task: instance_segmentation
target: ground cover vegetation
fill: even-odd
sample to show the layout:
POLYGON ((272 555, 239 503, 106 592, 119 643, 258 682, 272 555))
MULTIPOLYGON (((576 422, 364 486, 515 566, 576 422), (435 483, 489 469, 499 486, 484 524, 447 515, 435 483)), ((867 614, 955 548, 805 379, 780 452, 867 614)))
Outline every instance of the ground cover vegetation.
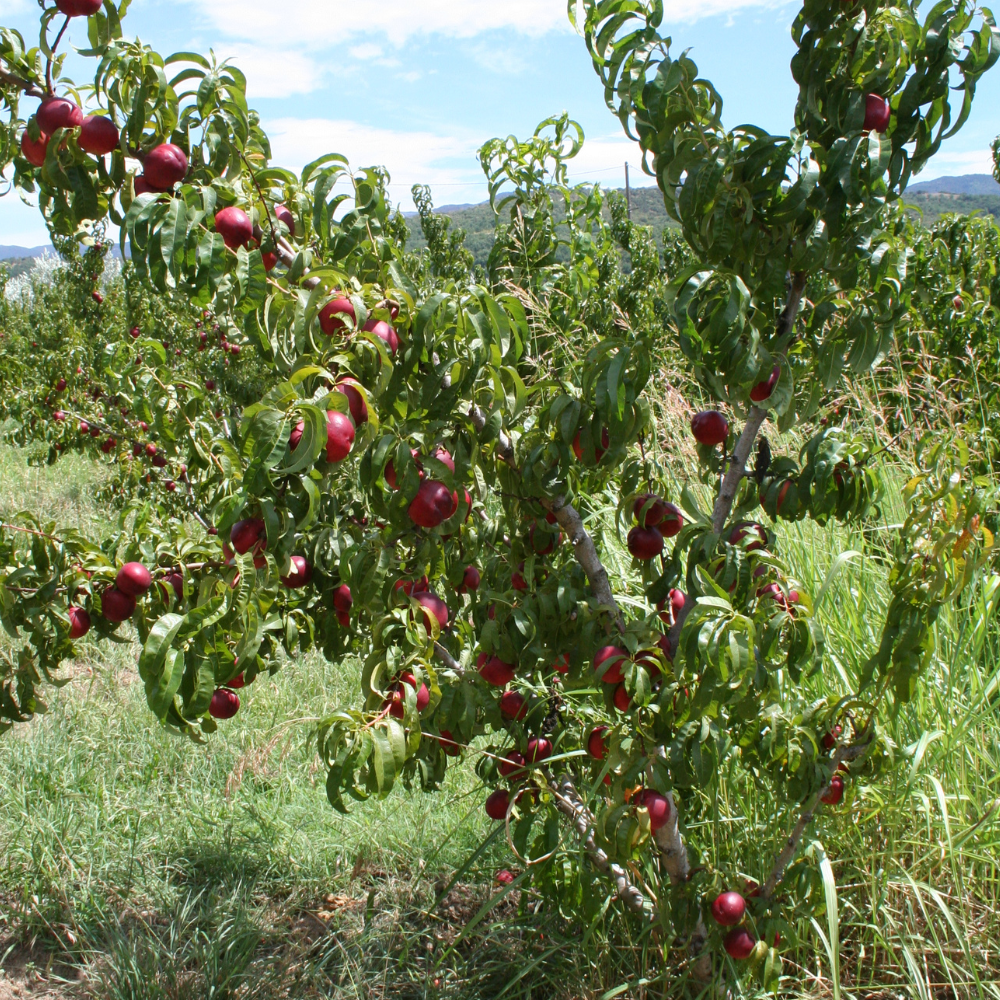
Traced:
POLYGON ((545 121, 530 139, 493 139, 480 152, 499 226, 484 267, 417 188, 424 250, 407 251, 407 222, 386 202, 383 173, 328 154, 296 175, 275 165, 237 68, 185 52, 167 59, 126 38, 114 4, 64 0, 42 11, 42 48, 0 31, 6 152, 18 190, 36 196, 66 266, 3 300, 0 410, 12 476, 63 488, 8 507, 0 526, 4 769, 14 808, 4 827, 10 947, 40 940, 97 995, 614 995, 886 989, 992 995, 994 603, 995 236, 991 221, 951 219, 925 231, 899 205, 909 179, 966 120, 978 80, 999 52, 990 12, 942 2, 920 19, 914 5, 806 3, 793 25, 800 96, 790 137, 721 127, 722 97, 659 35, 660 5, 611 0, 570 5, 611 108, 640 145, 677 229, 660 246, 618 198, 565 180, 584 136, 566 115, 545 121), (60 79, 59 28, 85 14, 96 72, 90 89, 60 79), (119 225, 132 259, 105 281, 109 225, 119 225))

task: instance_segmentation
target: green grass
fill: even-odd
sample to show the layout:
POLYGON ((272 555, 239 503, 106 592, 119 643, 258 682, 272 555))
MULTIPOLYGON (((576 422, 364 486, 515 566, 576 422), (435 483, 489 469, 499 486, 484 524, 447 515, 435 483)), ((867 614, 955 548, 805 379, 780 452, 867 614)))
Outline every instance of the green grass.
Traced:
MULTIPOLYGON (((138 1000, 224 997, 575 998, 673 996, 674 969, 665 970, 634 924, 618 916, 584 944, 584 928, 517 893, 496 901, 493 875, 500 866, 518 871, 500 835, 477 857, 487 830, 471 766, 452 769, 446 788, 435 796, 399 789, 384 801, 355 804, 347 817, 330 810, 309 737, 308 720, 357 697, 358 669, 305 656, 247 690, 244 710, 203 748, 173 738, 152 723, 134 669, 137 647, 125 644, 106 654, 88 646, 66 689, 52 693, 50 712, 0 741, 0 962, 23 988, 39 977, 58 995, 138 1000)), ((980 587, 967 610, 941 615, 938 653, 915 701, 885 722, 898 750, 900 765, 879 781, 853 788, 847 804, 820 817, 807 838, 821 844, 837 878, 839 978, 814 926, 796 928, 804 944, 786 961, 783 992, 793 996, 910 997, 1000 997, 1000 896, 998 816, 1000 644, 992 614, 996 592, 980 587)), ((904 515, 899 490, 908 470, 888 467, 880 521, 863 533, 803 524, 780 527, 780 549, 813 596, 832 578, 819 613, 828 636, 824 673, 808 682, 815 695, 847 692, 876 640, 888 593, 878 538, 904 515), (864 552, 830 576, 840 551, 864 552)), ((713 818, 702 831, 715 864, 739 857, 750 877, 762 879, 793 817, 732 766, 723 774, 713 818)), ((94 532, 108 523, 92 499, 94 468, 74 459, 50 469, 27 469, 19 453, 0 450, 0 517, 26 507, 94 532)), ((664 435, 662 448, 680 474, 690 474, 693 459, 664 435)), ((664 425, 679 424, 684 414, 664 403, 664 425)), ((621 548, 612 544, 610 562, 628 568, 621 548)))

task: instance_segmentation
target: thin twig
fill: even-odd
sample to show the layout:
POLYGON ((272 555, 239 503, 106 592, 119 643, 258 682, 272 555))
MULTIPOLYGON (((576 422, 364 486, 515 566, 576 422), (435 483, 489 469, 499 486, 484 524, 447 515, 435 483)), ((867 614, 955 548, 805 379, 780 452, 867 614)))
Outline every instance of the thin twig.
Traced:
POLYGON ((54 90, 52 78, 53 63, 56 52, 64 34, 68 27, 70 22, 70 15, 67 15, 63 24, 56 37, 49 54, 46 67, 46 87, 48 96, 54 96, 54 90))

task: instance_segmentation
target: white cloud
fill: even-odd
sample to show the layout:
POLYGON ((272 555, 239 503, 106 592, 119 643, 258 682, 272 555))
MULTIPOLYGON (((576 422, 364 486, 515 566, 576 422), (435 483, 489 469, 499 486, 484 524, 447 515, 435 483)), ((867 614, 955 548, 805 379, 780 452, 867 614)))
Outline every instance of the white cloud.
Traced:
POLYGON ((723 15, 732 15, 738 11, 751 8, 775 8, 788 4, 791 0, 667 0, 664 4, 664 23, 668 25, 677 22, 691 22, 708 17, 723 15))
POLYGON ((486 185, 476 155, 482 137, 470 132, 445 135, 422 131, 406 131, 372 127, 348 120, 283 118, 264 123, 272 144, 274 162, 296 170, 324 153, 339 152, 347 156, 352 167, 385 166, 391 174, 390 193, 394 201, 403 204, 405 210, 411 209, 410 188, 416 183, 431 185, 436 204, 482 201, 487 195, 486 185))
POLYGON ((233 59, 235 65, 247 76, 247 95, 250 100, 265 98, 285 98, 298 94, 307 94, 320 88, 328 72, 312 58, 297 51, 283 50, 251 43, 233 42, 218 47, 219 58, 233 59))
POLYGON ((945 143, 941 149, 929 162, 926 168, 912 179, 912 184, 943 176, 971 174, 993 174, 993 163, 991 151, 987 148, 963 151, 952 151, 945 143))
POLYGON ((467 38, 485 31, 506 28, 537 36, 553 30, 569 30, 565 0, 402 0, 383 0, 364 2, 356 0, 285 0, 279 4, 271 0, 215 0, 209 5, 197 0, 184 0, 198 6, 198 14, 226 36, 244 38, 267 38, 271 44, 281 47, 305 46, 311 49, 330 47, 341 40, 362 35, 383 35, 397 47, 416 35, 431 34, 467 38))

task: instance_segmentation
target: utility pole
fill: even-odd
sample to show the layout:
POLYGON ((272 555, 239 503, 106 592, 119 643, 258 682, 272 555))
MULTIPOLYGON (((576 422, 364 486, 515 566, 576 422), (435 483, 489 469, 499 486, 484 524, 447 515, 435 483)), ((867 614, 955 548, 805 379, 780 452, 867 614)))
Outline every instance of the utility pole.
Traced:
POLYGON ((629 220, 631 220, 631 199, 630 188, 629 165, 627 161, 625 163, 625 181, 627 204, 627 215, 629 220))

